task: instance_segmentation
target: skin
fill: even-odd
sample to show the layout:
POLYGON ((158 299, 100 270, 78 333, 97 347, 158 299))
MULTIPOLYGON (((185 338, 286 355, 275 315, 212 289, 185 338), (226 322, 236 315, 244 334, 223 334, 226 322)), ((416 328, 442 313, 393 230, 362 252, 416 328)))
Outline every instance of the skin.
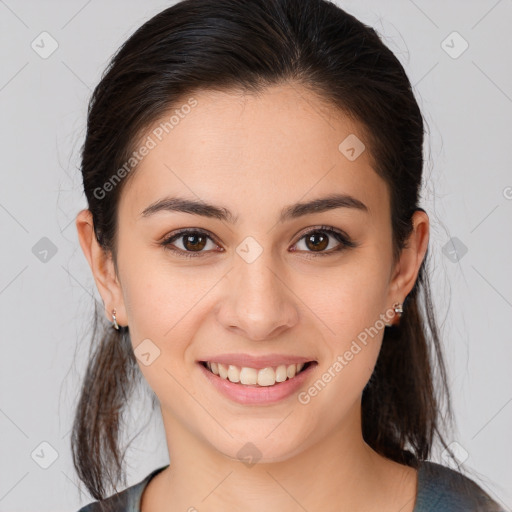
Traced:
MULTIPOLYGON (((290 84, 271 87, 258 96, 212 91, 193 94, 199 104, 144 158, 124 190, 119 205, 118 272, 116 276, 111 256, 100 249, 93 234, 90 211, 82 210, 76 220, 80 243, 94 276, 109 322, 114 307, 119 325, 129 325, 133 348, 149 337, 161 353, 148 367, 138 361, 140 369, 160 401, 171 466, 152 479, 143 495, 142 511, 241 510, 412 511, 417 491, 417 471, 380 456, 363 441, 361 427, 361 394, 373 371, 381 346, 383 329, 306 405, 299 403, 295 395, 272 405, 250 406, 234 403, 208 384, 196 362, 214 354, 238 352, 260 355, 272 352, 305 356, 320 363, 301 392, 317 381, 362 332, 411 291, 428 246, 429 218, 422 210, 414 213, 412 234, 396 265, 392 261, 391 229, 388 187, 372 168, 368 149, 351 162, 337 148, 350 133, 365 141, 359 126, 300 86, 290 84), (144 208, 168 194, 228 207, 239 220, 236 224, 185 213, 161 212, 146 218, 139 217, 144 208), (333 192, 347 193, 366 204, 368 212, 345 207, 311 214, 279 224, 278 215, 284 206, 323 197, 333 192), (175 255, 157 242, 182 227, 209 230, 218 240, 208 240, 201 256, 188 259, 175 255), (358 246, 308 260, 315 250, 303 234, 325 224, 345 231, 358 246), (264 248, 260 256, 249 265, 235 250, 250 235, 264 248), (249 441, 262 453, 257 465, 246 466, 236 454, 249 441)), ((176 248, 192 251, 181 237, 173 241, 176 248)), ((326 252, 341 244, 332 235, 326 252)))

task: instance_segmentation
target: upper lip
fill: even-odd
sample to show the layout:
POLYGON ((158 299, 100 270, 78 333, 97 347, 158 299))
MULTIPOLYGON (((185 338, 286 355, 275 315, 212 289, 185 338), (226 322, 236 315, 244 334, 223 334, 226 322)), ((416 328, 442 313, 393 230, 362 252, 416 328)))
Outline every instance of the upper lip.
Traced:
POLYGON ((316 361, 312 358, 291 355, 275 354, 269 354, 261 356, 252 356, 248 354, 237 353, 213 355, 200 360, 202 362, 214 362, 226 365, 232 364, 239 367, 247 367, 257 369, 262 369, 268 367, 276 367, 280 365, 290 365, 296 363, 306 363, 312 361, 316 361))

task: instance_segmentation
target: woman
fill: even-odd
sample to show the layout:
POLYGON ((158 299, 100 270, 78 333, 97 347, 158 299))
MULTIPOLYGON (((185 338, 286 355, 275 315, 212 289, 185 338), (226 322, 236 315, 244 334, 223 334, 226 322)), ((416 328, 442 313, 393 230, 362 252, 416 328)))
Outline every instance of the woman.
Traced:
POLYGON ((109 509, 117 511, 233 510, 402 510, 501 510, 474 481, 454 470, 428 461, 435 435, 453 457, 441 434, 439 396, 433 380, 433 363, 437 363, 450 414, 446 375, 430 296, 426 262, 429 234, 429 216, 419 205, 422 172, 423 120, 404 69, 374 31, 331 3, 321 0, 185 0, 153 17, 131 36, 113 59, 92 97, 82 158, 83 184, 89 207, 78 214, 75 226, 112 326, 103 333, 90 360, 77 409, 72 438, 75 468, 96 502, 80 509, 84 512, 109 509), (170 464, 156 469, 141 482, 107 498, 107 486, 117 487, 124 468, 118 438, 129 395, 141 373, 157 397, 165 428, 170 464))

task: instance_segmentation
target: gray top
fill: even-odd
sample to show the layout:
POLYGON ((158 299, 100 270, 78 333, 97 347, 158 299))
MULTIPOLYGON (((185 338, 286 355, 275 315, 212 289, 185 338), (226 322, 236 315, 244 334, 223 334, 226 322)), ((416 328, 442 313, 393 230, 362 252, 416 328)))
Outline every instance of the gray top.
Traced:
MULTIPOLYGON (((430 461, 420 461, 418 469, 418 486, 415 506, 413 512, 507 512, 501 506, 490 498, 488 494, 471 479, 452 469, 430 461)), ((138 483, 101 501, 96 501, 81 508, 78 512, 140 512, 141 497, 151 478, 168 467, 168 465, 156 469, 138 483)))

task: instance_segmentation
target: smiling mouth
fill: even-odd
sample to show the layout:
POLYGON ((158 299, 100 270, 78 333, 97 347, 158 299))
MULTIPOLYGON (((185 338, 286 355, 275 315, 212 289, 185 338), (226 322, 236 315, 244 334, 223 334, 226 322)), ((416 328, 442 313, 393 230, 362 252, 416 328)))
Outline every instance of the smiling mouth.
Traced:
POLYGON ((234 365, 227 365, 213 362, 201 361, 200 364, 213 374, 222 379, 237 384, 252 387, 266 387, 275 386, 292 379, 314 365, 319 364, 315 361, 310 361, 306 363, 293 364, 289 365, 281 365, 274 367, 269 367, 261 369, 257 369, 245 367, 238 367, 234 365))

